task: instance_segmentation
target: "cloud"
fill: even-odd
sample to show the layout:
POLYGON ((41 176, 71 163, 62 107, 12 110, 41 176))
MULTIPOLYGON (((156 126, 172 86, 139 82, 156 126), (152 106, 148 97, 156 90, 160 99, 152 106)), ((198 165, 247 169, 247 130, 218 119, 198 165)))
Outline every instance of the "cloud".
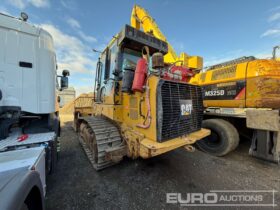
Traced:
POLYGON ((31 5, 38 8, 49 7, 50 5, 50 4, 49 0, 8 0, 8 3, 19 9, 24 9, 30 5, 31 5))
POLYGON ((78 5, 77 6, 77 2, 73 0, 60 0, 61 5, 65 8, 69 10, 76 10, 78 5))
POLYGON ((267 12, 269 13, 274 12, 278 10, 280 10, 280 6, 276 6, 278 7, 274 7, 268 10, 267 12))
MULTIPOLYGON (((271 59, 272 57, 272 53, 270 52, 259 52, 261 53, 257 53, 254 55, 256 58, 263 59, 271 59)), ((270 49, 271 51, 273 50, 271 49, 270 49)))
POLYGON ((204 66, 204 68, 210 67, 210 66, 225 62, 231 60, 238 58, 239 57, 230 56, 228 57, 210 57, 209 59, 205 59, 204 66))
POLYGON ((11 13, 4 7, 0 6, 0 13, 7 14, 5 15, 10 15, 11 17, 11 13))
POLYGON ((261 37, 274 36, 279 36, 280 34, 280 29, 278 29, 274 28, 276 29, 269 29, 262 34, 261 37))
POLYGON ((92 74, 95 68, 96 64, 96 60, 94 60, 91 54, 91 50, 82 42, 78 38, 64 33, 57 27, 51 24, 42 24, 40 26, 49 32, 52 36, 54 40, 54 43, 57 55, 58 67, 60 71, 63 69, 69 69, 73 73, 92 74))
POLYGON ((241 49, 233 51, 228 52, 221 55, 222 56, 217 56, 205 58, 204 67, 205 68, 207 69, 207 67, 228 61, 239 58, 245 56, 253 56, 259 59, 270 59, 272 55, 271 54, 271 48, 267 48, 267 49, 255 51, 245 51, 241 49))
POLYGON ((92 43, 97 42, 97 39, 95 37, 85 34, 81 29, 80 31, 81 27, 81 26, 78 20, 75 19, 70 17, 71 18, 67 18, 66 22, 74 29, 75 29, 77 33, 84 41, 92 43))
POLYGON ((20 9, 24 9, 26 6, 26 2, 23 0, 8 0, 9 3, 14 6, 20 9))
POLYGON ((68 24, 73 28, 81 28, 80 24, 76 19, 72 18, 68 18, 67 21, 68 24))
POLYGON ((34 6, 40 8, 45 7, 49 7, 50 5, 49 0, 29 0, 28 2, 32 4, 34 6))
POLYGON ((213 65, 221 63, 238 58, 244 56, 249 55, 247 54, 251 55, 250 53, 246 53, 243 49, 235 49, 237 50, 232 50, 225 53, 221 54, 221 56, 213 56, 206 58, 205 59, 204 66, 205 68, 213 65))
POLYGON ((280 19, 280 13, 278 12, 273 14, 268 18, 269 23, 270 22, 272 22, 280 19))
POLYGON ((261 38, 266 37, 279 37, 280 35, 280 28, 278 22, 279 24, 280 16, 280 10, 279 12, 280 6, 278 7, 273 8, 268 12, 271 14, 267 19, 268 23, 269 21, 270 28, 260 35, 261 38))
POLYGON ((95 37, 87 35, 81 31, 78 31, 79 36, 85 41, 90 42, 97 42, 97 39, 95 37))
POLYGON ((93 88, 93 84, 92 86, 75 86, 76 93, 76 97, 78 97, 80 94, 84 93, 88 93, 93 92, 94 86, 93 88))

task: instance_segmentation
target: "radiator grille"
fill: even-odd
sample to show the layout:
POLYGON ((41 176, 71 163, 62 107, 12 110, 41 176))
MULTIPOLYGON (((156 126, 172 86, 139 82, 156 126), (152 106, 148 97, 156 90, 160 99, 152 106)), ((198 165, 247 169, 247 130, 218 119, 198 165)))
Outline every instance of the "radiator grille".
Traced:
POLYGON ((167 140, 185 135, 201 129, 203 114, 202 89, 198 86, 170 81, 164 80, 160 80, 158 85, 157 104, 157 138, 160 143, 167 140), (192 109, 191 114, 187 115, 182 115, 181 110, 181 101, 192 101, 192 109))

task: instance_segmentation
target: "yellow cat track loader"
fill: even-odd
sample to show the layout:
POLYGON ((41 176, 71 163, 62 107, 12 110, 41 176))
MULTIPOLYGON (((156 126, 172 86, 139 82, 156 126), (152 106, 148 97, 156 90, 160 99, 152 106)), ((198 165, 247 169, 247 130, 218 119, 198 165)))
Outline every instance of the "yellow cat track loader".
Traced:
MULTIPOLYGON (((194 149, 190 145, 210 134, 209 130, 201 128, 203 113, 202 91, 199 86, 189 84, 174 72, 174 66, 163 63, 163 57, 168 51, 167 43, 132 27, 127 25, 113 39, 101 54, 97 65, 92 108, 91 112, 83 106, 75 106, 75 128, 79 134, 80 140, 92 164, 97 171, 119 162, 125 156, 135 159, 139 157, 150 158, 184 146, 189 150, 194 149)), ((177 69, 178 72, 185 69, 177 69)))
POLYGON ((191 83, 200 85, 203 89, 204 108, 206 107, 203 127, 211 129, 211 135, 196 144, 203 150, 213 155, 220 156, 225 155, 236 148, 239 144, 239 135, 248 137, 252 140, 249 154, 262 159, 274 162, 279 163, 280 151, 280 119, 279 115, 280 103, 280 62, 276 60, 275 52, 278 47, 274 47, 272 59, 257 59, 254 57, 243 57, 209 67, 206 72, 201 72, 191 79, 191 83))

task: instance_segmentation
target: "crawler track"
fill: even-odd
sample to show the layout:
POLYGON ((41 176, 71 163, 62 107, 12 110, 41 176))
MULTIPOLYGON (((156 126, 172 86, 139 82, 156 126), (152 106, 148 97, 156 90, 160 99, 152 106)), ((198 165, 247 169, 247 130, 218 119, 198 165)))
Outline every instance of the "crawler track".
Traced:
POLYGON ((79 140, 85 152, 93 166, 96 170, 100 170, 108 167, 117 163, 110 160, 105 159, 105 151, 114 148, 120 147, 122 144, 122 140, 117 127, 109 121, 103 118, 99 117, 94 117, 90 116, 92 117, 87 117, 80 119, 79 140))

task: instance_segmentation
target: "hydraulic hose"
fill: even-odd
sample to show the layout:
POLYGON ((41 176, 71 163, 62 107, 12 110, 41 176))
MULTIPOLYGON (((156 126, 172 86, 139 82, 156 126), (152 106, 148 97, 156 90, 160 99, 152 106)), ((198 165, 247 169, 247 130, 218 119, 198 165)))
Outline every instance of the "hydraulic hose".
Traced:
POLYGON ((145 120, 143 124, 137 124, 137 128, 138 127, 145 129, 149 128, 151 123, 151 113, 150 98, 150 89, 147 81, 146 92, 146 100, 147 110, 148 108, 147 114, 145 120), (147 121, 147 124, 144 123, 147 121))

